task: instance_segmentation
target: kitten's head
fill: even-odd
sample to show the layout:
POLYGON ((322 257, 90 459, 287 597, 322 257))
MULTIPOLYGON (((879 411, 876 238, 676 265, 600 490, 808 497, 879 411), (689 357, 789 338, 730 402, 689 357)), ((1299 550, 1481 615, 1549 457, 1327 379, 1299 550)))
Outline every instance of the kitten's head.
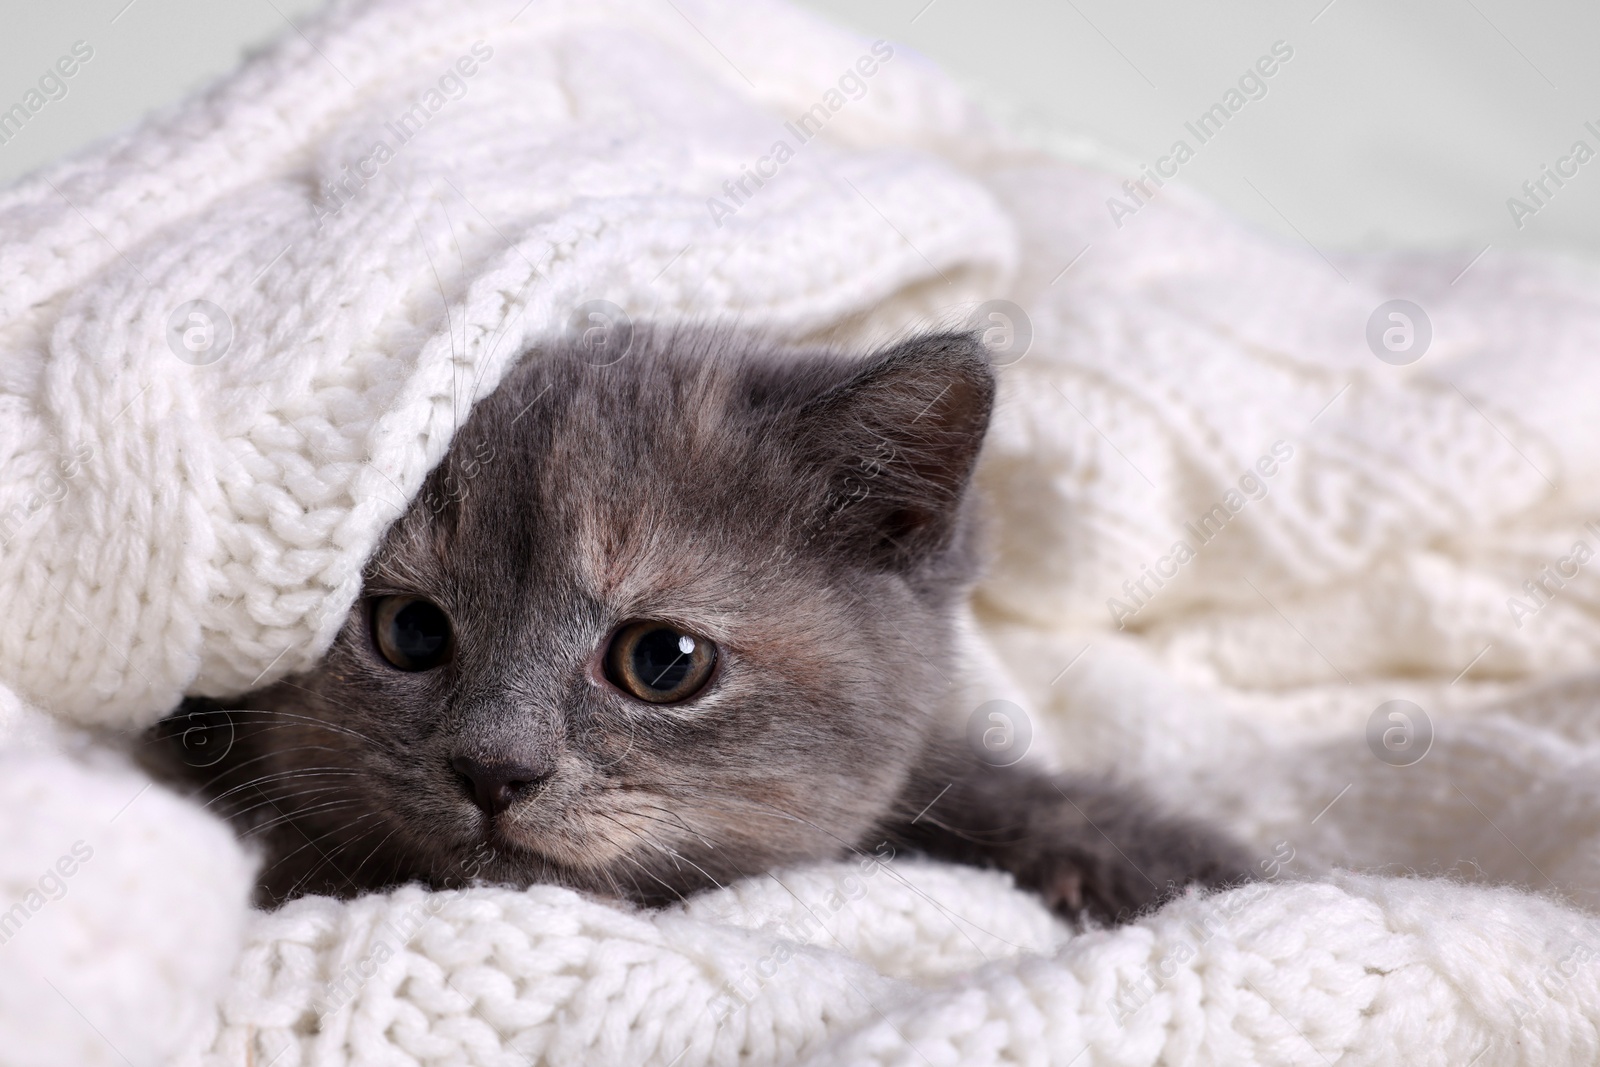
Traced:
POLYGON ((627 359, 596 367, 576 345, 530 351, 458 431, 448 454, 368 565, 363 595, 319 668, 228 704, 235 744, 212 789, 262 825, 272 848, 263 888, 268 900, 311 891, 341 895, 416 878, 442 887, 471 881, 556 882, 651 902, 786 862, 834 856, 859 843, 892 804, 955 682, 951 611, 975 568, 967 485, 990 414, 994 380, 981 346, 968 335, 925 336, 862 359, 771 350, 730 336, 640 331, 627 359))

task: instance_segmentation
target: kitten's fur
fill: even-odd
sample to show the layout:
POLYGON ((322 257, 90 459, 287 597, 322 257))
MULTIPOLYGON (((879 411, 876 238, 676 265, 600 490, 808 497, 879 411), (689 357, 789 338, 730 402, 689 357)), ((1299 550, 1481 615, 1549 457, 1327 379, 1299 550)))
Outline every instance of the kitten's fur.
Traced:
POLYGON ((1189 882, 1215 886, 1249 877, 1242 852, 1203 827, 1161 816, 1125 790, 979 762, 949 722, 956 664, 951 615, 977 570, 976 524, 967 484, 991 413, 994 377, 978 341, 964 334, 925 336, 856 361, 824 353, 779 353, 726 334, 640 332, 627 359, 595 367, 575 345, 533 350, 472 413, 418 499, 390 531, 368 569, 365 593, 319 668, 226 704, 190 700, 163 726, 169 760, 268 847, 260 894, 270 904, 307 892, 343 896, 417 879, 442 888, 477 879, 518 885, 549 881, 654 904, 774 867, 890 845, 1008 871, 1063 912, 1123 920, 1189 882), (604 682, 596 656, 621 621, 663 618, 717 642, 721 659, 704 694, 682 705, 647 705, 604 682), (387 594, 427 596, 451 617, 458 642, 450 664, 415 674, 393 669, 375 651, 366 599, 387 594), (551 774, 494 819, 478 808, 452 759, 538 764, 551 774))

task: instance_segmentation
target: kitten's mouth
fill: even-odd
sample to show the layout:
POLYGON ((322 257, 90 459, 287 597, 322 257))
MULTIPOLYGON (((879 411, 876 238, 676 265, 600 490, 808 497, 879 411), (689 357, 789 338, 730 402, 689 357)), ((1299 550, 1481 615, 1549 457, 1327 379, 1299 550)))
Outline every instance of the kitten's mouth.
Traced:
POLYGON ((611 836, 603 831, 606 819, 587 817, 582 811, 535 812, 531 806, 509 809, 484 822, 484 842, 497 852, 513 859, 536 860, 575 870, 594 868, 614 861, 624 851, 611 836))

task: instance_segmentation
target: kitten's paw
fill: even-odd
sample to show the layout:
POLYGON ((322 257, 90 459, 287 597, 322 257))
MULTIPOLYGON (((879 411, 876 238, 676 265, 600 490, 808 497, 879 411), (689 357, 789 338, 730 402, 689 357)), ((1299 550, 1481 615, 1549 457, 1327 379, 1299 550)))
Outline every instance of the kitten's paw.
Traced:
POLYGON ((1126 923, 1193 886, 1216 890, 1252 880, 1249 858, 1241 847, 1202 827, 1187 823, 1154 819, 1125 820, 1097 840, 1086 839, 1076 826, 1053 844, 1041 840, 1012 871, 1019 884, 1039 894, 1054 911, 1071 918, 1089 917, 1104 923, 1126 923))
POLYGON ((921 774, 908 790, 901 807, 918 816, 889 830, 908 846, 941 858, 1008 871, 1020 887, 1039 894, 1054 911, 1071 918, 1090 918, 1103 923, 1126 923, 1192 886, 1219 889, 1253 880, 1251 857, 1244 849, 1204 823, 1167 815, 1138 789, 1104 779, 1049 775, 1025 766, 965 768, 965 774, 946 774, 949 767, 963 767, 959 754, 921 774))

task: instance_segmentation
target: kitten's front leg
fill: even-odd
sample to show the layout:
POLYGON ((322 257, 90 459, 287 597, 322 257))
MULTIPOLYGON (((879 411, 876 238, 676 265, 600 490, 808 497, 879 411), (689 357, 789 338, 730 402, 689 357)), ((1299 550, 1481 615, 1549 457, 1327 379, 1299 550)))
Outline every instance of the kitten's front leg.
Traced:
POLYGON ((974 759, 952 743, 926 760, 902 794, 895 815, 882 829, 892 841, 937 858, 1005 870, 1023 887, 1040 894, 1057 912, 1074 917, 1085 914, 1106 922, 1124 922, 1193 884, 1215 888, 1250 880, 1249 858, 1242 847, 1197 822, 1165 815, 1138 792, 1089 779, 1047 775, 1023 766, 991 767, 974 759))

